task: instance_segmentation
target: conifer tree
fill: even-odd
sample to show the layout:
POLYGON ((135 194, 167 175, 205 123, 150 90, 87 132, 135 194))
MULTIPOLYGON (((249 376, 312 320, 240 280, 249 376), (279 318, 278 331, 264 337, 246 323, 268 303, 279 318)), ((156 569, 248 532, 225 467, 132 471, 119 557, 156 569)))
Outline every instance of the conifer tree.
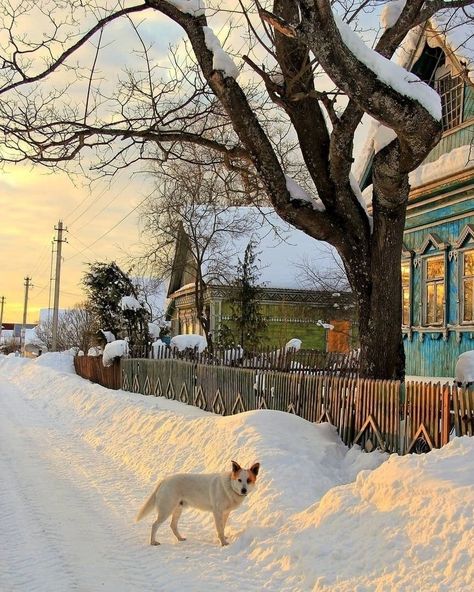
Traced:
POLYGON ((149 313, 145 308, 129 309, 122 310, 121 303, 123 297, 130 296, 138 300, 138 293, 130 277, 115 263, 93 262, 89 267, 89 271, 84 275, 83 283, 87 292, 90 309, 102 330, 111 331, 116 338, 129 337, 131 348, 143 346, 149 341, 148 329, 149 313))
POLYGON ((237 275, 233 283, 233 297, 231 307, 231 321, 240 345, 245 349, 254 349, 262 342, 267 325, 266 321, 260 310, 260 305, 259 298, 261 291, 258 282, 260 276, 260 272, 257 263, 258 260, 255 251, 255 243, 251 240, 245 250, 243 261, 239 260, 239 264, 237 268, 237 275))

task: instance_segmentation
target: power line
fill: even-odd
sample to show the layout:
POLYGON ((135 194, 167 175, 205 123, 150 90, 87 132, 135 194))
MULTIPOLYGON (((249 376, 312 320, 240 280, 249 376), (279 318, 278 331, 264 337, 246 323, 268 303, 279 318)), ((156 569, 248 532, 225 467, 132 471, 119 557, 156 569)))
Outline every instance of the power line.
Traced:
POLYGON ((89 249, 96 244, 116 228, 127 218, 142 205, 145 201, 149 199, 149 195, 148 195, 142 200, 131 210, 113 226, 94 241, 76 254, 71 256, 64 261, 69 261, 74 258, 83 253, 88 249, 89 249))
POLYGON ((93 217, 80 227, 79 227, 78 231, 82 230, 84 228, 89 225, 92 220, 103 213, 124 191, 128 188, 131 183, 130 179, 127 184, 122 187, 119 192, 118 192, 112 197, 100 211, 95 213, 93 217))
POLYGON ((100 195, 96 196, 92 193, 85 197, 81 202, 78 207, 82 206, 88 199, 95 197, 95 200, 91 202, 88 206, 69 223, 69 227, 76 223, 79 219, 87 213, 90 209, 92 207, 101 200, 104 195, 106 194, 108 187, 106 187, 98 194, 100 195))

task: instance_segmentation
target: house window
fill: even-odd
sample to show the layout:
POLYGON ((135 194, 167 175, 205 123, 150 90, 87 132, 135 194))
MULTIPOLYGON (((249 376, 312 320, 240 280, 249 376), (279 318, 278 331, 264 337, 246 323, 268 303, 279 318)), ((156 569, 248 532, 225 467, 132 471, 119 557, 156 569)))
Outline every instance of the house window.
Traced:
POLYGON ((442 122, 444 131, 454 128, 462 122, 462 116, 464 96, 464 79, 460 76, 451 77, 450 73, 436 80, 436 89, 441 97, 442 109, 442 122))
POLYGON ((402 287, 402 326, 410 326, 410 281, 411 269, 410 262, 408 261, 402 263, 401 267, 402 287))
POLYGON ((426 258, 425 263, 425 324, 430 325, 439 325, 443 323, 444 318, 445 282, 445 262, 444 255, 426 258))
POLYGON ((462 271, 462 283, 463 305, 462 320, 466 323, 472 323, 474 320, 474 249, 463 252, 462 271))

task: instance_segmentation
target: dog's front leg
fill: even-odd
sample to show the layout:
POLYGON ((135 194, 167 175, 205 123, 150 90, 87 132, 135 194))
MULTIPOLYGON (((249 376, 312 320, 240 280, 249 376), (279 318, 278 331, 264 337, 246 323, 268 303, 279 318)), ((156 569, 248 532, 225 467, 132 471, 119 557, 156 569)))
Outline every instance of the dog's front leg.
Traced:
POLYGON ((225 546, 229 544, 225 536, 224 532, 225 524, 224 513, 219 510, 214 510, 213 514, 214 514, 215 523, 218 536, 222 546, 225 546))

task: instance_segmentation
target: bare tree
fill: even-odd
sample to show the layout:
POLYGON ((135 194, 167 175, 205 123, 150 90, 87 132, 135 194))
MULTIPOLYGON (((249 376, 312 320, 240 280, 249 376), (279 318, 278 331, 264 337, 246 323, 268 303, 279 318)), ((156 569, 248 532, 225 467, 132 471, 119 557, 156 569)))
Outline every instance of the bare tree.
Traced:
POLYGON ((335 256, 334 252, 328 246, 327 253, 327 257, 324 263, 327 263, 328 258, 331 262, 331 266, 323 265, 320 258, 312 258, 306 255, 299 258, 293 265, 301 271, 300 280, 301 286, 306 289, 336 292, 345 292, 350 291, 350 285, 343 265, 341 260, 335 256))
POLYGON ((109 173, 142 159, 186 158, 186 144, 203 146, 219 155, 229 167, 255 175, 280 216, 312 237, 329 242, 338 250, 358 303, 362 375, 395 379, 404 375, 404 358, 401 331, 400 258, 409 187, 408 176, 424 159, 441 137, 441 108, 436 94, 420 81, 393 65, 387 77, 388 63, 408 33, 438 13, 449 28, 472 18, 474 0, 412 0, 398 3, 399 10, 370 49, 353 31, 375 7, 389 3, 375 0, 276 0, 264 6, 259 2, 240 6, 249 31, 239 54, 247 68, 238 83, 239 69, 222 49, 207 21, 213 10, 206 11, 201 0, 150 0, 129 8, 92 2, 17 1, 21 9, 13 11, 7 2, 4 14, 3 94, 9 93, 0 106, 5 160, 29 159, 53 167, 97 150, 102 157, 95 162, 100 171, 109 173), (130 68, 114 93, 110 90, 96 68, 107 25, 120 17, 129 19, 141 48, 142 67, 130 68), (372 219, 368 215, 352 175, 354 135, 365 114, 370 116, 394 132, 373 160, 372 219), (132 14, 163 13, 184 31, 191 54, 172 53, 173 68, 165 77, 156 77, 157 61, 132 14), (50 73, 75 66, 87 41, 94 39, 95 47, 81 64, 78 92, 83 91, 84 100, 73 103, 69 86, 55 88, 50 73), (290 177, 277 145, 282 136, 295 138, 308 186, 301 188, 290 177), (50 24, 36 41, 17 33, 18 22, 31 10, 41 11, 50 24), (65 27, 57 25, 58 9, 69 8, 65 27), (63 34, 70 30, 83 32, 70 38, 63 34), (46 82, 33 90, 31 83, 46 82))
MULTIPOLYGON (((98 328, 95 325, 92 313, 86 303, 82 303, 77 305, 73 308, 61 312, 58 323, 58 350, 63 351, 73 348, 77 348, 86 353, 93 344, 94 340, 94 336, 98 328)), ((48 351, 52 346, 52 321, 48 320, 40 323, 36 328, 36 332, 40 340, 47 345, 48 351)))
MULTIPOLYGON (((203 159, 194 152, 195 159, 194 163, 176 161, 162 167, 157 190, 147 201, 141 209, 142 237, 142 254, 138 261, 162 277, 170 277, 171 282, 183 280, 194 284, 194 301, 197 318, 208 341, 208 346, 212 348, 211 322, 205 304, 207 286, 228 284, 236 271, 229 261, 236 253, 235 239, 244 234, 249 236, 255 224, 255 213, 247 208, 239 207, 240 182, 236 174, 227 170, 220 164, 203 164, 203 159)), ((242 197, 246 199, 249 195, 243 192, 242 197)))

